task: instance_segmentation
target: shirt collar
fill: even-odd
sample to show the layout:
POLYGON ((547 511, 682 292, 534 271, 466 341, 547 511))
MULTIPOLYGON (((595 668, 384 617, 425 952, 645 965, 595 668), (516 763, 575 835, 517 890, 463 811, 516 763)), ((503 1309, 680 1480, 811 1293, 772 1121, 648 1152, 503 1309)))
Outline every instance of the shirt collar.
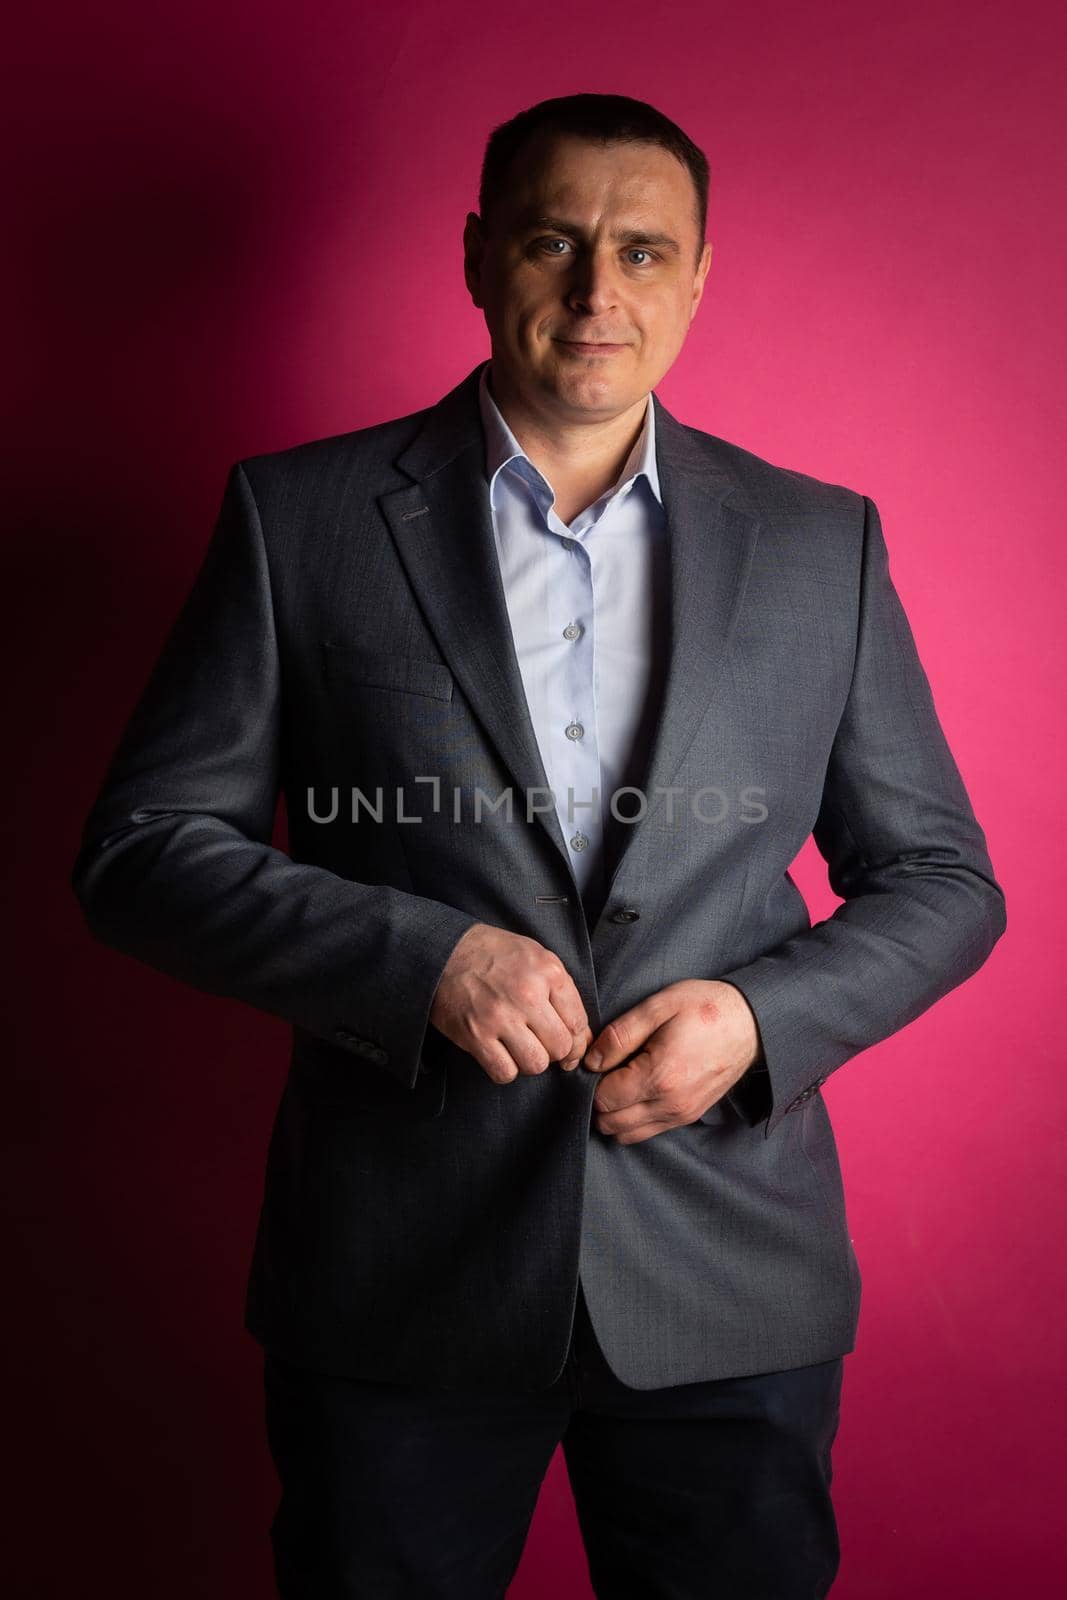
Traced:
MULTIPOLYGON (((510 463, 520 460, 544 482, 543 476, 529 459, 506 422, 489 389, 490 360, 482 368, 479 384, 479 402, 485 437, 487 474, 492 498, 498 473, 510 463)), ((655 453, 655 418, 653 400, 649 393, 644 425, 622 469, 618 480, 609 492, 614 494, 643 472, 657 500, 663 505, 655 453)))

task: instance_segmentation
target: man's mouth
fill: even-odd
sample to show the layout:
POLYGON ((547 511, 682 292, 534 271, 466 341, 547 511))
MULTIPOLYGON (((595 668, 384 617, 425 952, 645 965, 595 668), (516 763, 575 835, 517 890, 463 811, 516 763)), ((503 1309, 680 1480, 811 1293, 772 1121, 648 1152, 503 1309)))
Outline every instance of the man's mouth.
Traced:
POLYGON ((600 355, 605 355, 619 352, 629 347, 624 344, 599 341, 593 342, 566 340, 559 340, 558 342, 579 354, 600 355))

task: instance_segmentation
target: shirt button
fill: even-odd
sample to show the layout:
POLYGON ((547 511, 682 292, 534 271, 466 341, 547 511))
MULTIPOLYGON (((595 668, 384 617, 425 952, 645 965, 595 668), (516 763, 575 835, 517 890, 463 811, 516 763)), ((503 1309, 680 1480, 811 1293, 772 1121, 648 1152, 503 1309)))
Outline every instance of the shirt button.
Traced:
POLYGON ((565 728, 566 735, 569 739, 574 740, 580 739, 584 733, 584 727, 579 723, 573 722, 565 728))
POLYGON ((581 625, 573 621, 563 629, 563 637, 569 640, 574 640, 581 636, 582 630, 581 625))
POLYGON ((581 833, 577 833, 569 840, 571 847, 577 851, 583 850, 588 844, 588 838, 581 833))

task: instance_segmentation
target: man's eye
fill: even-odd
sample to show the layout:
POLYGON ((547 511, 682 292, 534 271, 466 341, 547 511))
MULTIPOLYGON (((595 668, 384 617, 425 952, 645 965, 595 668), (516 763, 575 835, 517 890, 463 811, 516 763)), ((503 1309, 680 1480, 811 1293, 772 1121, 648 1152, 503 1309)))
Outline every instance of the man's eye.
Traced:
MULTIPOLYGON (((556 245, 569 246, 569 241, 560 237, 546 237, 535 241, 536 247, 553 257, 561 259, 566 251, 550 248, 556 245)), ((633 264, 642 267, 651 263, 655 258, 653 253, 643 247, 631 247, 627 253, 630 257, 637 255, 643 256, 647 259, 633 264)))

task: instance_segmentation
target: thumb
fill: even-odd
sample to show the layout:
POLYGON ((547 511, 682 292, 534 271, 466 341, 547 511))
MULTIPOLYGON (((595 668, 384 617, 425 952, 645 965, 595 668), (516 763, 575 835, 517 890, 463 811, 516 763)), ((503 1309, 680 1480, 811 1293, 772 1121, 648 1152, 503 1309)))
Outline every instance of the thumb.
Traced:
POLYGON ((603 1027, 584 1056, 584 1064, 593 1071, 604 1071, 613 1068, 640 1049, 661 1021, 655 997, 651 997, 624 1012, 603 1027))

